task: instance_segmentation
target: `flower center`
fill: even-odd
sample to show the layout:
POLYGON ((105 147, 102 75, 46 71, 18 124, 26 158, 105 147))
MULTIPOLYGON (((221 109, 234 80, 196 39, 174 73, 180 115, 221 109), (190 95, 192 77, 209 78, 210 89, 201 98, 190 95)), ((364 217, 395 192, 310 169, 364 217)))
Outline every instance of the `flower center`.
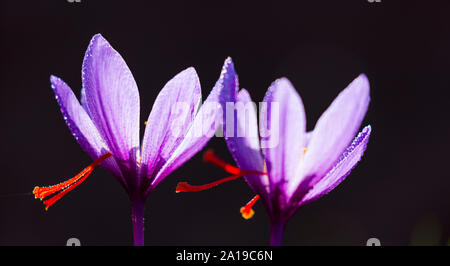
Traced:
POLYGON ((60 199, 65 195, 84 181, 99 164, 113 155, 110 153, 106 153, 108 154, 103 155, 98 159, 75 176, 67 181, 52 186, 42 187, 36 186, 33 191, 34 197, 42 200, 48 196, 57 192, 60 192, 49 199, 44 200, 45 209, 48 210, 48 208, 60 199))
MULTIPOLYGON (((178 182, 176 189, 176 193, 183 192, 195 192, 204 190, 209 189, 216 186, 226 182, 231 181, 249 174, 263 175, 267 175, 267 173, 258 171, 250 170, 244 170, 225 162, 216 156, 212 150, 209 150, 204 153, 203 158, 204 161, 215 165, 223 169, 233 175, 228 177, 218 180, 208 184, 195 186, 191 185, 186 182, 178 182)), ((251 218, 254 214, 252 207, 260 197, 257 194, 254 198, 243 207, 241 209, 242 216, 247 219, 251 218)))

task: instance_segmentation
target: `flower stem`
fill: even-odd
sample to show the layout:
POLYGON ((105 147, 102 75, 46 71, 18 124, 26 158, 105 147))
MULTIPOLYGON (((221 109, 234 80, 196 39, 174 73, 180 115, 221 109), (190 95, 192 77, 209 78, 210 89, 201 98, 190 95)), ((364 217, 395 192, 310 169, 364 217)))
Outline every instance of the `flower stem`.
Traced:
POLYGON ((284 227, 284 222, 277 221, 275 222, 271 222, 270 237, 270 246, 279 246, 283 243, 282 242, 284 227))
POLYGON ((144 244, 144 216, 145 200, 139 199, 135 200, 131 200, 131 207, 132 221, 133 227, 134 245, 137 246, 143 246, 144 244))

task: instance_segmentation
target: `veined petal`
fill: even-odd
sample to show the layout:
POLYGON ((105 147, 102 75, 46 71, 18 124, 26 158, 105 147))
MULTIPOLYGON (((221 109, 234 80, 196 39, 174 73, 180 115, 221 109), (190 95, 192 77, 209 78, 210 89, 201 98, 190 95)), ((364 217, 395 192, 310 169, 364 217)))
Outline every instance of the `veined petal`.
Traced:
POLYGON ((336 165, 328 172, 326 176, 313 185, 312 184, 312 188, 306 195, 300 203, 300 205, 309 202, 318 198, 331 191, 345 179, 360 160, 363 155, 368 143, 371 131, 370 125, 364 128, 353 141, 351 144, 341 156, 336 165))
POLYGON ((85 109, 88 114, 89 114, 89 110, 88 112, 87 107, 88 109, 86 97, 86 92, 85 88, 82 87, 81 90, 80 96, 80 100, 81 106, 85 109))
MULTIPOLYGON (((261 151, 258 130, 256 107, 249 94, 245 89, 239 91, 235 104, 234 121, 234 129, 231 136, 228 136, 227 132, 228 126, 224 128, 225 139, 235 161, 240 169, 264 172, 264 160, 261 151)), ((255 192, 255 193, 265 198, 268 193, 268 187, 269 185, 268 176, 264 175, 249 174, 245 176, 246 181, 255 192)), ((226 124, 229 126, 233 124, 227 122, 226 124)))
POLYGON ((271 193, 277 190, 284 190, 287 182, 294 176, 299 167, 307 140, 305 129, 306 129, 306 122, 304 109, 302 101, 296 90, 286 78, 282 78, 273 83, 267 92, 264 101, 267 105, 267 114, 262 113, 260 119, 260 124, 261 146, 266 162, 269 175, 271 193))
POLYGON ((191 126, 187 132, 185 137, 180 144, 175 150, 164 166, 163 166, 154 179, 150 187, 147 191, 148 192, 155 187, 168 175, 202 149, 214 134, 217 129, 222 122, 222 117, 223 103, 231 102, 236 98, 237 80, 231 58, 227 58, 225 62, 219 79, 204 103, 200 108, 191 126))
MULTIPOLYGON (((86 52, 82 68, 82 79, 84 92, 83 101, 86 110, 113 154, 120 162, 123 165, 130 162, 134 162, 139 151, 139 114, 140 106, 138 88, 130 70, 123 59, 100 34, 96 34, 92 39, 86 52)), ((127 167, 134 167, 130 165, 127 167)))
MULTIPOLYGON (((55 76, 51 76, 50 79, 53 91, 54 91, 56 99, 61 109, 62 114, 67 125, 75 138, 85 152, 94 160, 96 160, 103 155, 109 152, 109 148, 86 112, 82 107, 70 87, 61 79, 55 76)), ((117 166, 115 159, 111 157, 102 162, 102 166, 120 179, 123 179, 121 172, 117 166)))
POLYGON ((365 75, 362 74, 358 77, 343 90, 319 119, 313 131, 304 160, 299 173, 292 181, 289 185, 289 195, 296 190, 300 183, 307 179, 306 183, 313 184, 327 174, 327 173, 336 162, 339 157, 350 143, 359 128, 367 110, 370 99, 369 92, 369 83, 365 75))
POLYGON ((142 158, 141 165, 144 175, 148 177, 152 174, 154 169, 162 166, 169 158, 175 149, 181 142, 190 126, 196 113, 201 100, 201 92, 200 83, 196 72, 194 68, 188 68, 177 75, 166 84, 157 97, 147 121, 142 146, 142 158))

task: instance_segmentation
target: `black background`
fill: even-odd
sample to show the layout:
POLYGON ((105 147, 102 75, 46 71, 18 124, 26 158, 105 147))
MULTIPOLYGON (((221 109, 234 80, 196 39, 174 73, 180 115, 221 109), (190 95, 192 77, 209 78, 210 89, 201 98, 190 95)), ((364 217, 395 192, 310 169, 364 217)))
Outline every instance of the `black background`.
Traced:
MULTIPOLYGON (((363 125, 371 123, 373 131, 365 156, 346 181, 326 196, 300 209, 287 225, 284 238, 285 245, 364 245, 369 237, 378 237, 383 245, 446 244, 450 236, 450 181, 448 171, 449 138, 448 105, 450 77, 450 25, 448 1, 387 1, 372 4, 365 0, 351 1, 236 2, 218 1, 113 1, 82 0, 81 4, 65 1, 16 1, 8 0, 1 3, 1 78, 0 245, 64 245, 69 237, 79 238, 83 245, 127 245, 132 243, 130 211, 126 193, 111 175, 99 168, 80 186, 46 212, 42 204, 31 195, 19 194, 30 192, 35 185, 52 185, 73 176, 92 162, 73 138, 63 120, 49 84, 49 75, 54 74, 65 80, 78 96, 81 86, 81 63, 90 38, 100 32, 124 58, 133 73, 140 91, 142 124, 146 119, 157 93, 170 78, 187 67, 194 66, 199 75, 204 99, 217 79, 223 62, 228 55, 232 57, 243 88, 248 89, 254 101, 261 101, 267 88, 274 79, 287 76, 301 95, 306 109, 309 129, 340 91, 360 73, 366 73, 371 83, 371 104, 363 125)), ((165 179, 148 198, 146 208, 146 245, 264 245, 268 243, 269 225, 266 213, 261 204, 256 205, 254 218, 244 221, 238 209, 254 195, 242 179, 205 192, 175 194, 176 183, 183 180, 199 185, 226 176, 226 172, 202 162, 200 153, 165 179)), ((223 159, 233 162, 222 138, 214 138, 208 144, 223 159)))

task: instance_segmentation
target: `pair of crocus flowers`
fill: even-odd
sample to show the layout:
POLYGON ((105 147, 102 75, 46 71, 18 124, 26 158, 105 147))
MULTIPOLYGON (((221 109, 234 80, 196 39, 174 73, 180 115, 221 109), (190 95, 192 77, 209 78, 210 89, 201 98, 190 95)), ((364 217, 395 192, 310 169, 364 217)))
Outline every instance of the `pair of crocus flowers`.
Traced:
MULTIPOLYGON (((230 57, 226 60, 219 78, 209 95, 200 108, 201 92, 198 76, 193 68, 189 68, 178 74, 166 84, 157 97, 146 123, 142 144, 139 137, 140 119, 140 102, 138 88, 130 70, 123 59, 101 35, 97 34, 92 39, 86 52, 82 67, 82 81, 81 104, 68 85, 55 76, 51 76, 51 84, 65 121, 77 141, 94 162, 73 178, 53 186, 35 188, 33 192, 36 198, 43 199, 52 196, 44 201, 46 209, 84 181, 96 166, 100 165, 114 175, 128 193, 130 201, 135 245, 144 245, 144 207, 146 198, 161 181, 204 147, 222 121, 226 121, 226 103, 250 103, 251 99, 246 89, 239 90, 237 77, 230 57), (182 101, 187 110, 181 114, 174 114, 172 106, 182 101), (175 119, 177 134, 172 132, 175 119)), ((199 191, 242 176, 257 195, 240 211, 245 219, 253 215, 252 205, 260 198, 269 214, 271 225, 270 245, 281 245, 282 233, 286 222, 299 207, 329 192, 345 178, 361 158, 368 142, 371 129, 368 125, 355 137, 367 110, 369 102, 369 84, 365 75, 360 75, 342 91, 320 118, 311 132, 306 132, 306 122, 304 109, 300 96, 285 77, 275 81, 267 91, 264 101, 267 105, 267 120, 260 118, 260 123, 269 123, 278 118, 278 134, 265 135, 261 140, 277 143, 274 147, 264 147, 256 135, 235 136, 226 133, 244 127, 257 131, 257 113, 252 107, 248 115, 235 115, 232 129, 225 122, 223 127, 226 142, 237 164, 233 166, 220 160, 211 152, 206 152, 204 158, 228 171, 233 176, 202 186, 193 186, 183 182, 178 185, 176 192, 199 191), (276 104, 279 110, 277 117, 271 117, 271 108, 276 104)))

